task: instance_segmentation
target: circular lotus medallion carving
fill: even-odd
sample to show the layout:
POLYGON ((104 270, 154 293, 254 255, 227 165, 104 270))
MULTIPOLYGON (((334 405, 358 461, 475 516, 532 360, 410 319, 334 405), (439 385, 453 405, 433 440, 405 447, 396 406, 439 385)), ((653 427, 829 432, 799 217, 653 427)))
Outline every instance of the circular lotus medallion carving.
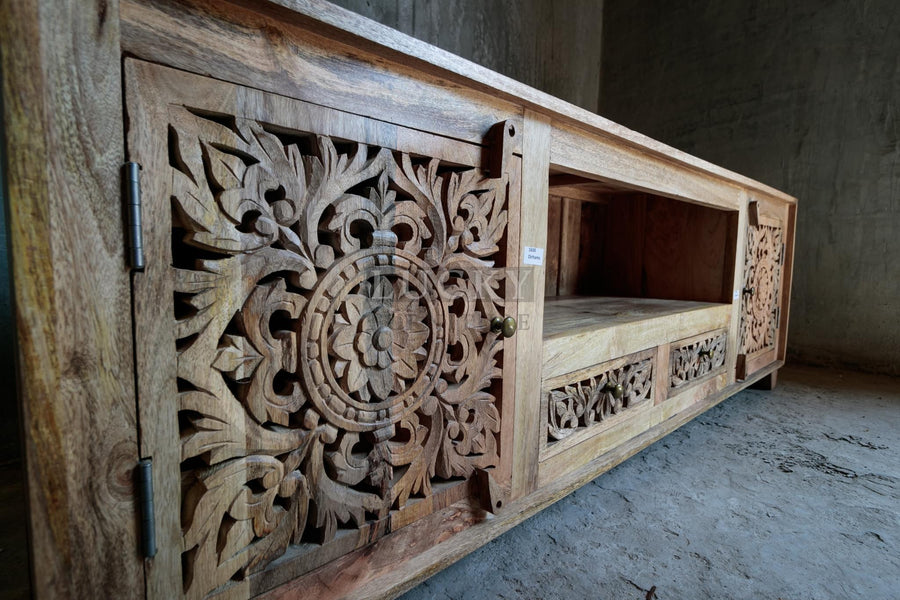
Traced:
POLYGON ((401 250, 386 255, 382 248, 362 250, 338 262, 322 276, 311 297, 301 326, 300 365, 310 400, 331 424, 352 431, 372 431, 395 423, 417 408, 432 390, 438 379, 438 368, 446 351, 446 309, 439 301, 438 284, 431 269, 420 259, 401 250))

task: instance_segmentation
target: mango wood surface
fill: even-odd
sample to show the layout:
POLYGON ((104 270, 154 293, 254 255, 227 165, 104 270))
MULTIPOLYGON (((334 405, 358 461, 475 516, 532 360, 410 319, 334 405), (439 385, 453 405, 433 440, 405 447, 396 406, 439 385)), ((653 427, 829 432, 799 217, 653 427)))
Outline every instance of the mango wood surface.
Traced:
POLYGON ((334 39, 401 61, 427 73, 437 73, 460 85, 485 92, 491 95, 549 116, 563 126, 575 126, 589 135, 602 135, 615 144, 640 150, 643 154, 664 160, 672 167, 718 179, 729 180, 745 188, 791 203, 796 202, 794 198, 780 191, 692 156, 595 114, 518 82, 366 18, 328 3, 314 0, 269 0, 264 3, 252 0, 241 0, 240 4, 250 6, 259 11, 272 13, 279 21, 295 23, 316 29, 334 39))
MULTIPOLYGON (((362 53, 358 45, 351 45, 325 37, 328 27, 304 21, 311 29, 300 26, 283 11, 273 15, 264 1, 245 7, 216 0, 159 0, 148 2, 125 0, 122 5, 122 48, 128 54, 188 71, 311 102, 481 145, 491 125, 509 119, 521 119, 522 108, 493 95, 463 87, 420 68, 424 63, 413 65, 397 56, 386 58, 362 53)), ((521 153, 521 135, 512 140, 514 153, 521 153)))
POLYGON ((544 310, 545 314, 543 350, 543 378, 547 379, 662 344, 670 342, 705 331, 727 327, 731 320, 732 305, 649 299, 592 297, 547 299, 544 310))
POLYGON ((548 200, 547 217, 548 226, 547 231, 544 272, 545 277, 544 296, 557 296, 558 292, 560 261, 560 256, 562 205, 563 199, 558 196, 551 195, 548 200))
MULTIPOLYGON (((282 128, 304 130, 310 123, 341 144, 350 139, 431 156, 454 166, 475 167, 492 148, 488 133, 495 124, 509 121, 521 132, 505 150, 522 158, 523 204, 507 221, 508 267, 523 267, 519 244, 547 248, 548 188, 591 202, 622 187, 730 211, 738 220, 735 254, 740 256, 750 200, 757 201, 761 216, 778 216, 785 224, 786 248, 777 347, 744 382, 734 384, 732 366, 667 399, 659 396, 673 341, 705 331, 729 327, 729 362, 738 336, 737 302, 648 312, 608 326, 609 315, 548 313, 544 332, 544 269, 533 269, 533 299, 510 296, 506 312, 520 317, 519 343, 506 345, 501 363, 516 385, 502 385, 501 428, 498 466, 476 465, 470 478, 495 494, 436 483, 431 498, 375 520, 306 561, 294 556, 256 572, 284 542, 283 511, 301 511, 281 499, 264 512, 250 498, 290 493, 290 485, 273 487, 265 473, 239 491, 231 526, 217 541, 224 555, 260 538, 274 541, 237 570, 249 576, 221 590, 240 597, 259 592, 346 552, 339 571, 326 564, 274 593, 321 592, 321 596, 384 597, 396 595, 539 510, 746 385, 773 374, 784 357, 797 201, 783 193, 690 156, 578 108, 319 0, 187 0, 32 3, 4 0, 0 5, 6 142, 11 244, 29 502, 34 590, 36 597, 144 597, 144 562, 139 557, 132 470, 140 456, 153 455, 158 503, 181 506, 182 482, 159 474, 160 469, 224 476, 227 469, 204 471, 199 465, 214 455, 183 457, 175 406, 162 403, 167 394, 196 398, 202 390, 175 386, 166 377, 179 359, 132 343, 131 325, 170 348, 197 342, 170 330, 173 292, 146 285, 170 267, 171 229, 153 231, 170 216, 167 202, 145 214, 151 259, 147 272, 135 276, 137 317, 133 324, 122 231, 119 167, 124 158, 122 54, 276 94, 264 115, 290 114, 282 128), (560 375, 654 347, 653 402, 642 404, 640 418, 629 419, 539 464, 541 377, 560 375), (141 439, 135 405, 135 358, 144 373, 136 381, 141 395, 159 400, 141 408, 141 439), (472 503, 499 509, 494 498, 514 497, 491 519, 472 503), (312 102, 300 110, 285 111, 289 96, 312 102), (339 118, 316 104, 344 110, 339 118), (408 551, 421 541, 421 554, 408 551)), ((238 338, 265 337, 265 365, 298 366, 299 351, 283 333, 281 313, 268 330, 243 320, 227 324, 211 358, 236 383, 262 364, 238 338)), ((200 170, 220 182, 248 156, 262 157, 243 146, 208 173, 170 148, 186 147, 228 124, 218 115, 199 112, 172 123, 176 141, 138 152, 139 128, 128 148, 150 163, 169 162, 200 180, 200 170), (184 124, 193 118, 206 123, 198 129, 184 124)), ((146 563, 146 590, 154 597, 168 597, 181 586, 182 533, 178 509, 158 512, 161 554, 146 563)), ((200 93, 193 104, 254 110, 259 90, 230 96, 218 86, 174 85, 175 93, 200 93)), ((221 465, 244 461, 232 474, 245 483, 274 466, 272 449, 253 465, 219 447, 221 465)), ((240 389, 267 420, 266 435, 282 433, 277 399, 240 389)), ((196 576, 194 591, 220 584, 233 565, 217 565, 196 576)), ((270 224, 251 214, 237 228, 244 236, 265 235, 270 224)), ((346 387, 360 383, 351 359, 333 350, 346 387)), ((238 446, 254 439, 252 418, 230 424, 238 446)), ((360 364, 375 371, 381 354, 354 341, 360 364)), ((204 216, 187 214, 178 224, 206 234, 204 216)), ((368 394, 384 394, 387 378, 367 377, 368 394)), ((222 260, 206 246, 193 255, 195 273, 197 263, 222 260)), ((312 528, 329 537, 328 519, 309 512, 312 528)), ((197 501, 198 492, 186 504, 206 515, 223 511, 197 501)), ((356 477, 349 459, 327 476, 356 477)), ((317 476, 302 472, 307 484, 324 481, 321 468, 317 476)), ((186 557, 208 567, 209 552, 186 557)), ((187 535, 202 538, 202 526, 187 526, 187 535)), ((272 206, 282 200, 276 187, 266 200, 272 206)), ((144 173, 149 194, 162 189, 144 173)), ((189 368, 184 381, 206 377, 189 368)), ((339 519, 346 525, 357 513, 346 512, 339 519)), ((286 218, 281 207, 270 221, 286 218)), ((279 245, 295 243, 287 233, 279 245)))
MULTIPOLYGON (((519 314, 520 328, 517 334, 516 395, 513 466, 511 496, 515 499, 533 491, 536 486, 540 420, 540 391, 542 363, 541 347, 544 323, 544 269, 538 266, 525 264, 520 252, 520 277, 519 314)), ((531 111, 526 111, 524 125, 522 211, 520 248, 530 247, 547 248, 547 166, 549 162, 549 145, 550 127, 549 120, 531 111)))
POLYGON ((302 594, 326 600, 348 599, 361 600, 378 600, 394 598, 587 483, 714 406, 784 365, 779 361, 760 371, 744 382, 731 384, 715 393, 683 406, 669 416, 662 410, 655 411, 656 423, 630 438, 626 436, 610 451, 592 455, 591 459, 566 473, 542 480, 539 487, 532 493, 508 504, 506 510, 490 519, 460 505, 433 516, 440 543, 417 553, 403 552, 404 547, 419 547, 419 539, 411 528, 401 531, 381 540, 383 544, 391 544, 394 549, 390 555, 397 557, 391 568, 381 567, 377 552, 362 549, 342 559, 340 569, 330 570, 326 567, 282 586, 260 597, 266 600, 285 600, 302 594))
POLYGON ((542 386, 542 420, 541 457, 542 461, 607 430, 626 420, 634 418, 639 412, 652 406, 654 399, 656 349, 650 349, 587 368, 545 380, 542 386))
POLYGON ((581 201, 569 198, 562 198, 562 209, 560 229, 559 274, 557 293, 561 296, 572 295, 578 291, 578 269, 581 240, 579 233, 582 218, 581 201))
MULTIPOLYGON (((154 456, 162 491, 156 506, 165 545, 149 571, 151 597, 166 597, 183 586, 187 598, 203 598, 212 593, 244 598, 304 573, 465 497, 463 481, 479 472, 492 506, 500 507, 510 486, 516 339, 505 339, 489 327, 491 319, 517 315, 516 285, 502 268, 518 262, 520 161, 501 140, 479 147, 131 59, 126 61, 130 154, 144 165, 146 215, 154 233, 147 238, 148 269, 135 276, 135 308, 144 453, 154 456), (490 175, 478 167, 490 163, 490 175)), ((520 135, 504 121, 507 136, 520 135)))
POLYGON ((670 344, 668 382, 668 395, 674 396, 714 375, 726 370, 727 343, 728 333, 725 329, 715 331, 708 331, 688 338, 675 341, 670 344))
POLYGON ((730 180, 710 177, 706 174, 686 169, 673 169, 672 158, 664 158, 613 139, 607 134, 591 132, 582 128, 554 122, 550 161, 554 171, 567 173, 638 192, 651 193, 689 202, 735 210, 739 209, 739 186, 730 180))
POLYGON ((123 157, 123 140, 118 5, 113 1, 24 2, 5 0, 0 4, 0 51, 2 55, 3 109, 9 232, 18 358, 18 382, 27 483, 32 593, 37 598, 143 597, 143 567, 138 553, 137 522, 132 476, 138 457, 128 271, 125 264, 119 171, 123 157))

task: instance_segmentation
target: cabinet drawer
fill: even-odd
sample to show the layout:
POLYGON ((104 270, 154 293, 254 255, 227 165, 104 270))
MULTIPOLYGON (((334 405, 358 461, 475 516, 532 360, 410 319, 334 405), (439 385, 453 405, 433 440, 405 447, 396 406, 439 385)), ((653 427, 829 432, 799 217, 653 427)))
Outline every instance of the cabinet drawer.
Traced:
POLYGON ((545 381, 542 397, 543 419, 545 424, 542 442, 543 449, 548 453, 555 453, 616 424, 638 412, 639 407, 652 405, 653 389, 654 350, 649 349, 545 381))
POLYGON ((718 330, 676 342, 671 345, 670 355, 669 386, 669 395, 675 394, 691 384, 704 379, 711 375, 720 371, 725 365, 727 349, 727 330, 718 330))

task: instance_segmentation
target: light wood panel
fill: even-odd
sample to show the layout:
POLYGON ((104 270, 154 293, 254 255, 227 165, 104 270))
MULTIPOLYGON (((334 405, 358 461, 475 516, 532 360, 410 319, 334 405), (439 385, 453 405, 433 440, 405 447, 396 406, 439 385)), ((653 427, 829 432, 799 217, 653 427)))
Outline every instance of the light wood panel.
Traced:
MULTIPOLYGON (((137 57, 248 86, 453 138, 481 144, 490 128, 497 122, 515 118, 520 126, 521 108, 496 96, 456 85, 444 78, 422 70, 423 62, 367 55, 354 46, 325 37, 327 27, 304 20, 300 23, 283 12, 273 14, 263 2, 244 7, 214 0, 158 0, 149 3, 125 0, 122 6, 123 50, 137 57)), ((521 135, 511 139, 514 153, 521 153, 521 135)))
POLYGON ((672 159, 657 156, 624 143, 608 135, 593 133, 579 127, 559 124, 553 128, 550 163, 557 170, 640 192, 652 193, 690 202, 734 210, 739 208, 739 187, 731 181, 711 177, 689 169, 673 169, 672 159))
POLYGON ((563 198, 560 232, 559 270, 558 295, 565 296, 576 293, 578 284, 579 253, 580 249, 581 202, 571 198, 563 198))
MULTIPOLYGON (((517 342, 490 327, 491 318, 517 317, 516 280, 505 267, 518 264, 521 159, 495 138, 482 148, 129 58, 126 62, 130 154, 144 164, 147 269, 134 277, 143 453, 154 456, 160 491, 156 501, 162 549, 148 572, 149 595, 162 598, 183 587, 187 598, 202 598, 211 593, 245 597, 304 573, 447 506, 475 489, 463 482, 477 478, 491 510, 501 509, 510 488, 517 342)), ((504 121, 500 134, 522 135, 504 121)))
MULTIPOLYGON (((533 491, 536 483, 540 420, 540 391, 542 356, 540 351, 544 324, 544 270, 542 266, 526 265, 520 253, 521 281, 534 281, 524 287, 519 302, 520 328, 517 334, 517 348, 514 447, 511 498, 518 498, 533 491)), ((521 248, 530 247, 547 248, 548 191, 546 174, 548 170, 550 126, 548 119, 526 110, 523 147, 522 186, 521 248)))
POLYGON ((123 158, 118 3, 111 1, 7 2, 0 3, 0 26, 10 243, 25 463, 28 485, 30 556, 34 597, 43 598, 143 597, 143 565, 139 554, 133 474, 138 458, 131 329, 129 275, 125 263, 119 171, 123 158))
POLYGON ((559 273, 560 267, 560 254, 562 207, 563 198, 551 195, 548 200, 547 235, 545 258, 545 279, 544 296, 558 296, 559 273))
POLYGON ((543 376, 546 379, 601 363, 612 359, 703 332, 726 327, 730 321, 732 308, 731 304, 718 304, 645 299, 596 297, 576 297, 570 298, 548 299, 544 307, 543 376))
POLYGON ((729 180, 741 186, 790 202, 797 201, 780 191, 692 156, 595 114, 484 68, 356 14, 320 0, 269 0, 264 4, 250 0, 241 0, 241 4, 268 11, 282 21, 310 25, 333 38, 410 64, 422 71, 447 77, 456 83, 473 88, 544 114, 565 126, 576 126, 590 135, 601 135, 624 147, 639 148, 644 155, 665 159, 672 167, 717 179, 729 180))
MULTIPOLYGON (((607 471, 739 391, 758 381, 784 364, 777 362, 757 373, 745 382, 736 383, 687 406, 670 416, 661 419, 662 410, 654 411, 652 424, 636 435, 627 435, 611 450, 595 455, 585 463, 561 475, 543 480, 540 487, 532 493, 510 503, 505 512, 465 527, 454 527, 455 523, 477 521, 479 517, 463 506, 450 507, 444 512, 434 515, 436 529, 448 532, 441 535, 439 543, 413 555, 406 554, 389 569, 377 564, 369 568, 375 554, 365 549, 348 556, 339 570, 322 570, 288 583, 261 597, 266 600, 284 600, 307 594, 326 600, 349 598, 356 600, 378 600, 394 598, 545 508, 607 471)), ((384 543, 396 543, 397 547, 416 545, 419 541, 411 529, 407 529, 384 539, 384 543)), ((427 547, 430 538, 423 542, 427 547)))
MULTIPOLYGON (((796 210, 793 198, 667 147, 617 125, 319 1, 275 0, 269 2, 193 0, 124 1, 121 40, 118 2, 19 3, 7 0, 0 5, 4 91, 4 118, 7 146, 10 231, 28 478, 35 591, 38 597, 142 597, 144 592, 131 473, 138 456, 128 273, 124 266, 118 169, 123 158, 121 50, 156 62, 319 103, 329 101, 348 111, 380 119, 366 123, 347 114, 333 121, 316 107, 294 113, 295 127, 315 121, 335 136, 415 146, 452 163, 469 164, 481 149, 443 146, 448 137, 485 146, 484 136, 493 124, 510 118, 523 133, 513 150, 523 154, 525 203, 521 234, 509 220, 510 247, 521 257, 517 243, 546 248, 549 163, 558 162, 555 184, 572 174, 597 179, 586 198, 625 187, 743 212, 748 192, 769 202, 763 211, 786 215, 788 248, 781 297, 783 305, 776 355, 760 358, 760 366, 784 354, 796 210), (391 124, 402 124, 418 130, 407 142, 391 124), (418 137, 425 128, 437 135, 418 137)), ((414 535, 383 538, 397 544, 368 566, 370 550, 350 553, 346 571, 290 585, 363 597, 396 593, 503 531, 753 380, 771 375, 781 362, 770 363, 741 385, 729 385, 727 375, 717 375, 647 410, 647 421, 631 420, 618 434, 579 451, 586 464, 561 477, 556 473, 538 490, 537 440, 542 346, 553 369, 585 367, 667 340, 656 352, 658 366, 669 341, 704 330, 734 324, 733 305, 717 305, 625 321, 614 328, 589 324, 543 343, 543 269, 536 269, 533 305, 513 308, 520 320, 519 345, 504 353, 504 365, 516 364, 515 435, 504 424, 503 439, 513 436, 515 470, 504 466, 519 499, 495 518, 484 520, 473 506, 441 508, 457 498, 450 492, 427 508, 438 510, 430 549, 412 558, 399 549, 418 540, 414 535)), ((180 585, 155 576, 177 568, 178 541, 163 535, 159 541, 175 549, 148 563, 148 589, 167 598, 180 585)), ((155 466, 178 461, 176 453, 148 437, 140 441, 145 449, 154 448, 155 466)), ((166 360, 137 347, 137 360, 149 371, 166 366, 166 360)), ((252 593, 274 583, 257 579, 228 589, 227 593, 252 593)), ((139 327, 165 326, 163 313, 143 303, 148 315, 139 327)), ((418 523, 419 509, 396 516, 396 525, 418 523)), ((383 532, 381 521, 356 540, 362 545, 383 532)), ((171 409, 146 416, 172 428, 171 409)), ((138 382, 143 390, 160 383, 151 375, 138 382)), ((159 524, 170 533, 181 525, 176 518, 159 524)), ((171 496, 174 488, 161 484, 156 498, 171 496)), ((167 250, 161 243, 147 248, 158 258, 167 250)), ((152 393, 171 392, 164 384, 152 393)), ((523 266, 515 259, 502 266, 523 266)))

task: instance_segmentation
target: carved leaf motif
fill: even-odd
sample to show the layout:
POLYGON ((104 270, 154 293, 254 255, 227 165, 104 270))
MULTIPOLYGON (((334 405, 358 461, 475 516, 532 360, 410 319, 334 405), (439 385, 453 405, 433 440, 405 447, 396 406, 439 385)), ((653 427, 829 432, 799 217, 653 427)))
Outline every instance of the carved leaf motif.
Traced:
POLYGON ((470 192, 481 182, 474 179, 479 175, 471 170, 461 174, 451 176, 448 183, 448 211, 452 225, 452 231, 449 241, 450 251, 463 250, 479 258, 495 254, 499 249, 498 244, 505 232, 507 223, 507 214, 503 207, 505 200, 505 194, 498 195, 491 189, 482 194, 477 195, 470 192))
POLYGON ((229 375, 237 381, 249 379, 263 358, 246 338, 227 334, 222 338, 227 344, 218 351, 212 366, 218 370, 229 375))
POLYGON ((652 358, 646 358, 555 389, 547 391, 548 409, 547 417, 548 441, 556 441, 564 439, 580 429, 586 429, 603 422, 612 416, 644 403, 651 397, 652 377, 652 358), (613 392, 616 385, 622 385, 624 393, 621 398, 616 398, 613 392))
POLYGON ((311 513, 313 526, 322 529, 322 543, 333 540, 340 524, 353 524, 359 527, 365 523, 365 515, 366 511, 382 514, 387 507, 384 502, 378 495, 360 492, 336 482, 326 472, 323 461, 323 444, 314 444, 308 461, 305 474, 312 493, 312 504, 311 513))
POLYGON ((283 464, 277 459, 266 456, 252 456, 225 463, 222 468, 214 469, 203 475, 187 490, 184 509, 189 524, 184 534, 185 551, 193 552, 194 559, 189 571, 186 592, 187 598, 203 598, 207 590, 193 585, 193 581, 204 582, 213 574, 214 580, 228 580, 250 564, 261 548, 252 543, 255 537, 263 537, 274 531, 288 513, 274 502, 283 476, 283 464))
POLYGON ((722 333, 684 346, 673 348, 670 357, 670 388, 677 388, 705 376, 722 367, 725 363, 727 348, 727 334, 722 333))
POLYGON ((774 347, 777 322, 778 291, 780 284, 782 266, 781 259, 783 232, 782 228, 769 225, 759 225, 749 227, 744 270, 744 288, 742 296, 741 325, 741 353, 750 354, 766 349, 774 347))

